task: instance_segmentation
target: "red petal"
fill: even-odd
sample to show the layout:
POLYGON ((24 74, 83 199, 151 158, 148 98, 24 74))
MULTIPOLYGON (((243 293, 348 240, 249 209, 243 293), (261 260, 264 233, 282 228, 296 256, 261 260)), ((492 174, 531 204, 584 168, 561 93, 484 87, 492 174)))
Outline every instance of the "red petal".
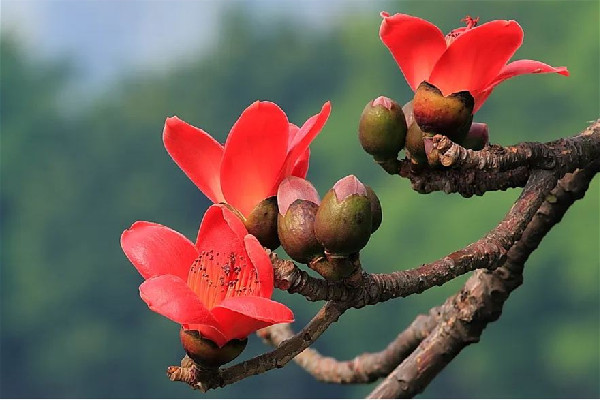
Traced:
POLYGON ((182 324, 183 328, 187 330, 196 330, 200 332, 202 336, 211 340, 216 343, 219 347, 223 347, 229 340, 217 327, 209 325, 199 324, 182 324))
POLYGON ((297 159, 291 171, 290 175, 302 178, 306 177, 309 166, 310 153, 310 149, 308 147, 305 152, 297 159))
POLYGON ((337 199, 339 203, 340 202, 352 195, 356 194, 364 196, 367 196, 367 191, 364 185, 353 175, 349 175, 339 180, 334 184, 333 189, 337 199))
POLYGON ((295 139, 300 129, 299 127, 292 123, 289 123, 288 138, 288 151, 298 142, 295 139))
POLYGON ((150 309, 180 324, 204 324, 219 327, 214 317, 196 295, 181 278, 171 275, 162 275, 148 279, 140 285, 140 296, 148 305, 150 309))
MULTIPOLYGON (((224 204, 217 204, 209 207, 203 218, 196 240, 196 247, 200 250, 199 244, 201 240, 201 233, 203 231, 204 219, 206 219, 209 212, 212 216, 207 223, 220 224, 221 222, 217 210, 221 213, 223 220, 240 241, 248 234, 247 229, 239 217, 224 204)), ((207 250, 208 246, 204 245, 204 250, 207 250)), ((204 234, 206 241, 206 234, 204 234)), ((206 226, 204 230, 208 228, 206 226)))
POLYGON ((446 42, 443 33, 436 26, 425 20, 413 16, 402 14, 396 14, 390 17, 387 13, 382 13, 383 21, 380 28, 380 38, 392 54, 413 92, 423 80, 427 80, 436 62, 446 49, 446 42))
POLYGON ((436 86, 446 95, 465 90, 475 93, 480 91, 492 80, 520 46, 523 38, 523 32, 517 21, 495 20, 466 31, 454 40, 437 62, 432 72, 428 82, 436 86))
MULTIPOLYGON (((221 206, 213 205, 207 210, 200 227, 196 244, 199 253, 199 257, 190 271, 187 283, 209 309, 220 302, 227 296, 253 294, 258 292, 258 283, 256 279, 257 273, 247 256, 242 236, 238 236, 239 228, 232 229, 225 218, 224 214, 230 211, 221 206)), ((244 227, 244 237, 246 232, 244 227)))
POLYGON ((293 322, 293 313, 289 308, 282 304, 263 297, 247 296, 241 297, 227 298, 212 310, 214 317, 218 320, 224 334, 231 339, 241 339, 246 337, 251 333, 264 327, 279 323, 289 322, 293 322))
POLYGON ((328 119, 331 109, 330 103, 328 100, 323 106, 319 113, 309 118, 295 135, 293 139, 292 144, 285 161, 284 168, 280 171, 276 186, 273 187, 274 195, 277 190, 279 184, 283 178, 292 174, 292 172, 295 168, 300 157, 303 157, 311 142, 319 133, 328 119))
POLYGON ((272 190, 287 154, 289 124, 285 113, 275 104, 268 102, 255 102, 244 111, 233 127, 227 139, 221 169, 221 185, 226 201, 240 211, 243 215, 247 216, 259 202, 268 197, 273 195, 272 190))
POLYGON ((320 204, 320 200, 318 192, 310 182, 304 179, 293 176, 291 176, 284 179, 279 186, 277 194, 278 209, 280 214, 285 215, 290 205, 295 201, 299 199, 311 201, 316 204, 320 204))
POLYGON ((274 285, 274 275, 272 262, 264 249, 257 239, 249 233, 244 239, 246 251, 257 272, 259 284, 259 289, 257 294, 262 297, 270 298, 272 294, 274 285))
POLYGON ((184 172, 210 200, 216 203, 224 201, 220 181, 220 168, 223 155, 223 147, 209 135, 200 129, 188 124, 176 117, 171 117, 166 120, 163 136, 164 145, 170 155, 176 163, 184 172))
POLYGON ((496 86, 503 81, 516 76, 524 74, 549 73, 557 73, 565 76, 569 76, 569 73, 566 67, 553 67, 547 64, 538 61, 530 60, 519 60, 510 63, 504 66, 499 73, 487 86, 482 92, 475 94, 474 93, 475 101, 474 113, 480 108, 496 86))
POLYGON ((193 244, 181 234, 167 227, 158 224, 142 221, 137 221, 128 229, 121 234, 121 245, 126 255, 143 277, 147 279, 153 276, 171 274, 186 280, 191 265, 198 256, 198 252, 193 244))

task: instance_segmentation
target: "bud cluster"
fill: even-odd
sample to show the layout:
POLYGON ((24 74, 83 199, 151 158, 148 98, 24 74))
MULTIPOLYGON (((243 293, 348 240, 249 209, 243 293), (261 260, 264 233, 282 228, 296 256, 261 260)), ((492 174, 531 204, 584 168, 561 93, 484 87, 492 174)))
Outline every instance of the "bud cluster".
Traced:
POLYGON ((306 180, 295 177, 287 177, 279 187, 277 198, 279 208, 278 225, 278 234, 283 248, 290 257, 296 261, 306 264, 327 279, 338 280, 350 276, 355 269, 354 257, 367 243, 371 235, 381 224, 382 217, 381 206, 377 197, 371 188, 362 184, 355 176, 351 175, 338 181, 321 200, 315 188, 306 180))
POLYGON ((438 134, 444 135, 466 148, 480 151, 488 142, 487 124, 481 123, 473 123, 474 98, 469 91, 460 91, 446 96, 435 86, 425 81, 418 86, 413 99, 402 107, 392 100, 382 96, 368 103, 363 111, 359 123, 359 140, 365 151, 384 167, 397 159, 398 153, 405 147, 407 155, 414 164, 426 164, 429 147, 425 145, 426 139, 438 134))

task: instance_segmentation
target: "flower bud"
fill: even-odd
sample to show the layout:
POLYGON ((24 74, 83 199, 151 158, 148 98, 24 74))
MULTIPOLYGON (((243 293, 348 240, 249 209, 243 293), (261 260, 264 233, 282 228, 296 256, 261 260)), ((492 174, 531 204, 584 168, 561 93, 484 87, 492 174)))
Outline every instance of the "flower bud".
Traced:
POLYGON ((382 210, 380 201, 378 197, 370 186, 365 185, 367 192, 367 196, 370 202, 371 208, 372 222, 371 233, 375 232, 380 226, 382 221, 382 210))
POLYGON ((367 153, 372 155, 376 161, 385 161, 391 159, 396 159, 400 150, 404 147, 407 128, 404 114, 401 107, 394 101, 386 97, 381 96, 376 99, 367 103, 362 113, 359 123, 359 139, 362 146, 367 153))
POLYGON ((421 130, 416 122, 413 122, 411 126, 409 127, 406 140, 406 150, 408 151, 408 155, 414 164, 427 164, 427 156, 425 151, 424 142, 424 134, 421 130))
POLYGON ((276 249, 280 244, 277 232, 277 224, 278 208, 276 196, 272 196, 262 201, 256 206, 245 220, 245 225, 249 233, 255 236, 263 246, 272 250, 276 249))
POLYGON ((323 199, 318 209, 315 220, 315 234, 317 239, 325 248, 328 253, 334 256, 344 256, 357 252, 366 245, 370 237, 372 229, 372 219, 371 206, 365 186, 354 176, 350 175, 338 181, 328 192, 323 199))
POLYGON ((489 141, 488 126, 484 123, 472 123, 469 131, 466 136, 460 144, 464 147, 469 149, 476 150, 481 150, 489 141))
POLYGON ((314 223, 316 214, 320 201, 318 193, 311 183, 304 179, 290 175, 282 181, 277 191, 277 201, 279 210, 277 227, 280 240, 285 251, 291 258, 298 262, 307 263, 314 258, 322 255, 324 250, 322 246, 317 240, 314 233, 314 223))
POLYGON ((278 219, 278 232, 282 247, 289 256, 297 262, 306 263, 318 256, 323 254, 324 248, 317 240, 314 231, 314 226, 315 218, 319 205, 307 200, 297 199, 289 206, 285 215, 279 214, 278 219))
POLYGON ((473 116, 474 99, 468 91, 462 91, 445 96, 442 93, 438 88, 424 81, 420 84, 415 93, 413 101, 413 108, 414 118, 422 131, 431 135, 438 134, 444 135, 456 142, 461 141, 467 133, 471 124, 473 116))
POLYGON ((180 334, 180 338, 184 349, 189 357, 197 363, 204 366, 215 367, 228 363, 240 355, 245 348, 247 343, 247 338, 243 339, 234 339, 226 343, 223 347, 219 348, 217 344, 210 340, 201 336, 197 330, 186 330, 181 327, 180 334))

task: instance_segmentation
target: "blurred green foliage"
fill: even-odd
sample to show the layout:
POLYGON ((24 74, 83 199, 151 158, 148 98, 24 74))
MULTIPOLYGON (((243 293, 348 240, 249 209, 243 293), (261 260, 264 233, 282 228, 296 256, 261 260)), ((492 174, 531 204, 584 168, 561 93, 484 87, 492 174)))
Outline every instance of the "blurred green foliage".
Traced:
MULTIPOLYGON (((380 20, 376 13, 346 17, 333 30, 318 33, 277 22, 265 32, 239 13, 229 13, 213 52, 195 62, 182 65, 169 73, 128 76, 84 107, 65 110, 60 100, 72 71, 68 64, 36 62, 21 50, 18 42, 3 34, 1 46, 2 185, 0 217, 2 225, 1 276, 1 397, 363 397, 374 387, 319 384, 294 364, 204 395, 166 379, 165 368, 178 362, 182 355, 175 324, 149 311, 136 292, 141 279, 120 250, 119 234, 135 220, 159 221, 193 238, 208 202, 171 160, 162 147, 161 134, 165 116, 176 115, 223 140, 242 110, 257 98, 277 102, 297 125, 317 112, 326 100, 332 99, 332 114, 321 135, 313 142, 310 177, 322 194, 339 178, 352 172, 376 190, 384 208, 384 222, 363 253, 363 265, 369 272, 388 272, 430 262, 472 242, 496 225, 519 194, 516 189, 468 199, 437 193, 425 196, 413 192, 406 181, 383 173, 361 149, 356 136, 357 120, 366 101, 385 94, 403 104, 412 95, 392 58, 377 36, 380 20)), ((524 284, 508 301, 501 319, 487 328, 480 343, 467 348, 424 392, 424 397, 600 397, 599 302, 599 182, 596 178, 584 199, 573 206, 562 223, 553 230, 527 264, 524 284)), ((506 145, 522 141, 547 141, 576 133, 599 115, 598 2, 511 2, 422 2, 382 4, 382 9, 412 13, 437 23, 445 32, 456 27, 467 12, 484 20, 507 18, 519 21, 526 32, 524 44, 516 56, 569 67, 571 78, 550 75, 518 77, 499 86, 475 119, 489 123, 491 140, 506 145)), ((347 359, 363 352, 379 350, 418 314, 443 301, 461 286, 464 277, 424 294, 346 313, 315 345, 326 354, 347 359)), ((307 322, 319 306, 279 291, 275 296, 296 310, 297 329, 307 322)), ((243 356, 248 357, 268 350, 255 336, 243 356)))

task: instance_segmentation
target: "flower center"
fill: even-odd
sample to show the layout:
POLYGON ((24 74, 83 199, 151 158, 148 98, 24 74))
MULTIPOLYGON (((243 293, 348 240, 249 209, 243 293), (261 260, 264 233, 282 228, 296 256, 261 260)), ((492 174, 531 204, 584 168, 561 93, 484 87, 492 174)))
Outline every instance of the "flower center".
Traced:
POLYGON ((465 22, 466 27, 462 27, 454 29, 449 33, 445 36, 447 47, 462 34, 471 29, 477 26, 479 21, 479 17, 473 18, 468 15, 464 17, 466 18, 461 19, 461 22, 465 22))
POLYGON ((253 265, 244 256, 234 253, 222 253, 211 250, 202 252, 192 265, 188 277, 188 285, 198 296, 206 307, 210 309, 217 305, 224 299, 228 297, 257 295, 260 290, 260 286, 257 272, 253 265))

